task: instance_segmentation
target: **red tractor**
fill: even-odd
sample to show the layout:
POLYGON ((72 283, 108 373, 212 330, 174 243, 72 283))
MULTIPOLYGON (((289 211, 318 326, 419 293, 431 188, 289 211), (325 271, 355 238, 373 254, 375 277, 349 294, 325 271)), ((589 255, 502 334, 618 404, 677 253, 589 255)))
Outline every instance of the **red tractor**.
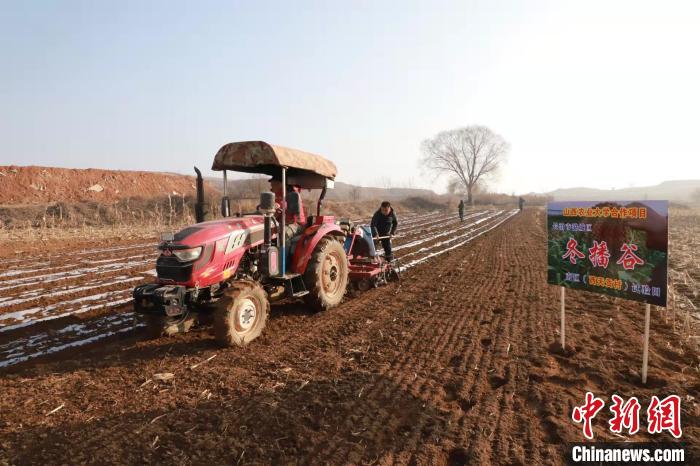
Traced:
POLYGON ((287 298, 301 298, 316 311, 326 310, 340 304, 350 279, 375 283, 393 268, 376 255, 361 227, 355 227, 349 222, 338 223, 333 216, 321 215, 321 206, 327 189, 333 187, 337 169, 333 163, 317 155, 256 141, 228 143, 216 153, 212 170, 223 171, 224 187, 221 209, 223 219, 206 221, 202 176, 197 168, 197 201, 195 208, 197 223, 174 234, 164 234, 158 247, 161 253, 156 262, 157 283, 138 286, 134 291, 134 307, 153 337, 187 331, 197 321, 213 321, 216 340, 223 346, 244 346, 262 333, 270 311, 270 302, 287 298), (231 216, 226 183, 227 170, 270 175, 272 192, 260 193, 260 203, 255 213, 231 216), (321 189, 315 215, 306 215, 300 195, 301 189, 321 189))

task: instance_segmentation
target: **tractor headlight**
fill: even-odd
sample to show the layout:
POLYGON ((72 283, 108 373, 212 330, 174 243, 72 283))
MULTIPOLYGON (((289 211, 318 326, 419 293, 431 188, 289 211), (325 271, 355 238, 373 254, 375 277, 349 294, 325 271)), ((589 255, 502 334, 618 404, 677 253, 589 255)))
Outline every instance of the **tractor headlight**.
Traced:
POLYGON ((199 258, 202 252, 202 247, 200 247, 185 249, 173 250, 172 252, 178 260, 184 262, 188 262, 193 261, 199 258))

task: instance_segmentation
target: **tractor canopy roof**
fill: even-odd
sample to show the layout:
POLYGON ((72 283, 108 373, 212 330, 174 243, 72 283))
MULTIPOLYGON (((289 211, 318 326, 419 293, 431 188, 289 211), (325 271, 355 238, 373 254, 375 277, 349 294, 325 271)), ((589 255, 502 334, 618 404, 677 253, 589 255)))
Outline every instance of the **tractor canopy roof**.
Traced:
POLYGON ((282 167, 286 167, 288 184, 293 184, 309 189, 314 188, 331 187, 337 173, 336 167, 334 163, 318 155, 284 147, 272 145, 262 141, 246 141, 229 143, 220 148, 215 157, 212 167, 213 171, 228 170, 252 173, 260 173, 270 175, 274 179, 281 180, 282 167), (328 187, 327 180, 332 181, 328 187))

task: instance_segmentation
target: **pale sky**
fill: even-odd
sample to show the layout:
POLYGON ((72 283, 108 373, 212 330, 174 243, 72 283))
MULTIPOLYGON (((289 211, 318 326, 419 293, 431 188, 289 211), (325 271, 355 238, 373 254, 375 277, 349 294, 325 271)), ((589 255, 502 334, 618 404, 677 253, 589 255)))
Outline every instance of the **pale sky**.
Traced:
POLYGON ((671 179, 700 178, 700 58, 700 1, 580 1, 388 1, 113 2, 101 1, 25 2, 0 0, 0 164, 171 171, 190 174, 192 166, 209 167, 215 151, 226 142, 258 139, 322 154, 338 165, 340 181, 379 186, 386 177, 396 186, 442 188, 445 182, 426 176, 418 165, 420 141, 440 131, 470 124, 484 124, 503 136, 513 146, 506 166, 492 186, 499 191, 521 193, 577 186, 606 188, 648 185, 671 179))

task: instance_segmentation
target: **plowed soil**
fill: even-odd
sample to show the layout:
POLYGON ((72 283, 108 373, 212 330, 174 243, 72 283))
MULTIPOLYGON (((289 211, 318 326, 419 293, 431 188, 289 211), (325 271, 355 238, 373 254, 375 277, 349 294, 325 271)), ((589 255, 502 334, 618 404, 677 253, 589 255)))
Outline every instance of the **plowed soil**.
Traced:
MULTIPOLYGON (((412 267, 400 282, 361 294, 327 313, 313 314, 297 303, 272 307, 273 314, 262 337, 244 349, 217 349, 207 327, 171 338, 147 341, 136 331, 3 369, 0 386, 0 463, 73 464, 231 464, 330 463, 413 464, 562 464, 567 442, 582 441, 581 426, 571 422, 572 407, 582 404, 587 390, 609 402, 611 395, 637 396, 642 406, 642 431, 628 440, 670 441, 670 434, 647 435, 644 412, 652 395, 678 394, 682 399, 683 442, 697 457, 700 444, 698 352, 674 328, 674 319, 661 310, 653 310, 649 378, 645 387, 640 382, 643 306, 582 292, 568 292, 567 352, 558 349, 558 290, 546 285, 544 212, 530 209, 463 245, 412 267), (156 374, 173 373, 171 380, 158 380, 156 374)), ((593 420, 596 440, 622 441, 607 430, 608 407, 593 420)), ((407 256, 421 247, 405 246, 407 256)))

